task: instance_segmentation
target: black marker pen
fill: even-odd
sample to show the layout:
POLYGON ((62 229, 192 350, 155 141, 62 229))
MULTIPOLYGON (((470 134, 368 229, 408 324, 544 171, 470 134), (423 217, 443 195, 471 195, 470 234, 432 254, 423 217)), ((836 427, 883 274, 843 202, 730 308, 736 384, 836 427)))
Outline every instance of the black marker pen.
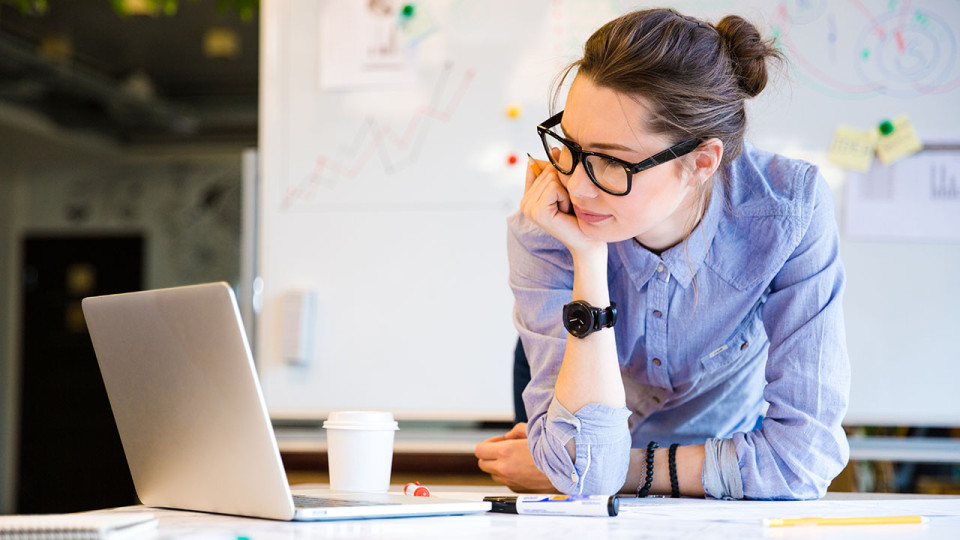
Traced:
POLYGON ((482 500, 493 503, 490 512, 522 514, 563 515, 574 516, 618 516, 619 504, 619 498, 615 496, 578 496, 556 495, 552 496, 540 495, 522 495, 520 496, 496 497, 497 496, 486 497, 482 500))

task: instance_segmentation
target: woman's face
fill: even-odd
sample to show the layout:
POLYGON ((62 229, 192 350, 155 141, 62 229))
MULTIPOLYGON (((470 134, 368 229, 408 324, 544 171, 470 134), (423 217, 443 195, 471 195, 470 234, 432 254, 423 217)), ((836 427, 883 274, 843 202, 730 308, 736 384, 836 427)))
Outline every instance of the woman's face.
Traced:
MULTIPOLYGON (((626 196, 613 196, 602 191, 591 182, 582 164, 578 164, 571 175, 559 174, 560 180, 569 193, 580 228, 588 237, 607 242, 616 242, 635 237, 642 245, 655 250, 665 249, 679 242, 689 231, 692 212, 696 212, 699 193, 691 175, 684 170, 685 159, 679 158, 633 175, 632 188, 626 196)), ((645 123, 652 117, 643 103, 607 88, 597 86, 586 76, 576 76, 568 95, 561 124, 562 136, 579 144, 584 150, 601 152, 632 163, 640 162, 678 142, 650 132, 645 123)))

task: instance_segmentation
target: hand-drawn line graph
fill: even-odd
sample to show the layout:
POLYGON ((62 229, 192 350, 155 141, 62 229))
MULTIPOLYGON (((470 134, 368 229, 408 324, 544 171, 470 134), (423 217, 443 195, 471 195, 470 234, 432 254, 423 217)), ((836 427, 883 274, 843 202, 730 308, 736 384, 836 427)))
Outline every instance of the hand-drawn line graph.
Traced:
POLYGON ((404 128, 398 131, 374 117, 367 117, 360 124, 353 137, 347 139, 342 152, 336 154, 324 153, 317 155, 313 169, 306 178, 287 190, 282 201, 281 208, 287 210, 296 202, 314 201, 318 188, 335 188, 339 181, 356 179, 365 168, 375 161, 379 161, 386 175, 391 175, 406 169, 418 160, 426 137, 436 123, 445 124, 452 119, 476 75, 472 68, 465 71, 445 103, 439 103, 448 92, 453 72, 453 63, 447 63, 442 68, 429 102, 418 107, 411 115, 404 128))
POLYGON ((919 6, 907 0, 889 0, 882 11, 874 12, 859 0, 850 0, 846 3, 794 0, 781 2, 773 14, 774 36, 778 38, 790 58, 807 76, 811 76, 818 89, 838 97, 855 98, 881 94, 900 97, 945 93, 960 88, 960 52, 955 31, 937 11, 943 9, 956 10, 956 4, 935 4, 919 6), (837 28, 836 20, 848 21, 853 17, 862 20, 864 26, 858 31, 847 23, 842 34, 837 28), (808 40, 827 37, 826 48, 808 40))

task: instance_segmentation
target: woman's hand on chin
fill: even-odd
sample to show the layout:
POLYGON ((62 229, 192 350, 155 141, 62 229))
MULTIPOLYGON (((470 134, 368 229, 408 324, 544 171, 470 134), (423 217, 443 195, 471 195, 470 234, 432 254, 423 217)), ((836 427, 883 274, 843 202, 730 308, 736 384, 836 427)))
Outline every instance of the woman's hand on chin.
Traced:
POLYGON ((564 244, 574 256, 593 253, 607 247, 605 242, 592 239, 581 230, 568 192, 560 180, 556 169, 547 161, 532 160, 526 171, 526 187, 520 206, 522 213, 549 234, 564 244), (535 169, 541 169, 540 175, 535 175, 535 169))

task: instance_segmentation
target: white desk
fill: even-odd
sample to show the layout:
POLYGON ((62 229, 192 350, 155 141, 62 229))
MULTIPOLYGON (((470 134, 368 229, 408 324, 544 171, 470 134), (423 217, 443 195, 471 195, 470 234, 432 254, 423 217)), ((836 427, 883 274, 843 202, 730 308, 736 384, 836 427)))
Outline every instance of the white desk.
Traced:
MULTIPOLYGON (((291 523, 158 509, 147 509, 160 518, 156 538, 206 538, 268 540, 315 538, 407 538, 414 540, 429 538, 513 538, 546 539, 571 538, 586 539, 649 538, 709 540, 715 538, 787 538, 850 539, 899 538, 960 539, 960 497, 904 495, 842 494, 829 494, 824 501, 791 502, 719 501, 692 499, 623 499, 619 516, 610 518, 523 516, 486 513, 481 515, 306 523, 291 523), (812 515, 828 516, 897 515, 928 515, 931 519, 927 525, 901 525, 765 528, 759 522, 759 517, 804 517, 812 515)), ((453 497, 477 499, 485 495, 506 493, 505 488, 439 486, 433 492, 453 497)), ((145 511, 143 506, 114 509, 108 512, 145 511)))

